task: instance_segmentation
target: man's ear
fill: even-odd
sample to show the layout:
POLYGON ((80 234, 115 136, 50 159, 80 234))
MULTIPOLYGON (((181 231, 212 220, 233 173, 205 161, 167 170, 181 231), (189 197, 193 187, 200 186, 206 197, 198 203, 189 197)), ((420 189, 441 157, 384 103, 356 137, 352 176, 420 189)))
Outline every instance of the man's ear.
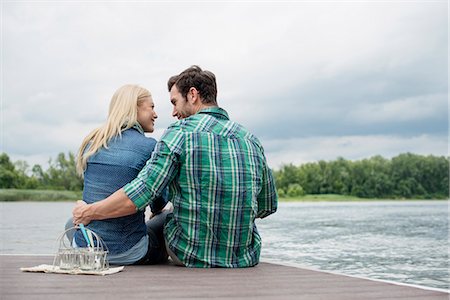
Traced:
POLYGON ((188 101, 192 103, 190 104, 195 104, 199 98, 199 94, 198 90, 194 87, 191 87, 189 90, 188 95, 190 95, 190 97, 188 97, 188 101))

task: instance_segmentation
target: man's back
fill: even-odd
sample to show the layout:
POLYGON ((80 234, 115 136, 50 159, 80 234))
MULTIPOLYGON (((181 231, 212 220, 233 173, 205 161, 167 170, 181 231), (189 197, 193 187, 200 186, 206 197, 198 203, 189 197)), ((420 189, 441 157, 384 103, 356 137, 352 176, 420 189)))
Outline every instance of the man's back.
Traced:
POLYGON ((261 145, 258 140, 241 126, 228 120, 227 113, 222 109, 215 107, 206 109, 190 117, 175 123, 165 133, 155 151, 156 155, 168 152, 178 166, 177 173, 173 175, 169 185, 170 198, 174 206, 173 215, 166 224, 165 235, 170 248, 185 265, 196 267, 244 267, 256 265, 259 260, 261 240, 254 223, 255 217, 263 217, 276 211, 277 197, 271 173, 267 166, 261 145))
POLYGON ((182 120, 170 126, 161 139, 147 164, 134 180, 107 198, 90 206, 79 202, 73 210, 74 222, 87 224, 93 220, 133 214, 135 209, 144 210, 147 204, 153 205, 165 188, 169 186, 169 197, 174 207, 173 214, 167 217, 164 233, 168 247, 167 251, 176 263, 191 267, 246 267, 256 265, 259 261, 261 240, 255 225, 255 218, 262 218, 275 212, 277 207, 277 195, 272 175, 267 165, 262 148, 258 140, 241 126, 230 121, 226 112, 217 106, 217 82, 214 74, 197 66, 192 66, 179 74, 169 78, 167 84, 173 109, 172 116, 182 120))

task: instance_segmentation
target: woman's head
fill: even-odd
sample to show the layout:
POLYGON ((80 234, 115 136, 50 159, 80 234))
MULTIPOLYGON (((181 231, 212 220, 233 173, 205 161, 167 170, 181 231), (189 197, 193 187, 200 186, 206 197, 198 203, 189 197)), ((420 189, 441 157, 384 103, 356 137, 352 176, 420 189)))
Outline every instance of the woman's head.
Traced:
POLYGON ((102 147, 107 148, 108 142, 113 138, 121 135, 122 131, 130 128, 139 123, 145 132, 154 132, 154 121, 158 117, 154 109, 154 104, 151 95, 149 91, 137 85, 124 85, 115 92, 111 100, 107 120, 105 124, 91 132, 83 141, 78 152, 77 161, 77 170, 80 175, 83 175, 86 165, 87 159, 95 153, 102 147))
POLYGON ((124 85, 115 92, 110 103, 107 123, 112 127, 129 128, 133 126, 137 123, 141 125, 145 132, 154 132, 154 122, 157 117, 157 115, 154 109, 154 105, 153 100, 149 91, 137 85, 124 85))

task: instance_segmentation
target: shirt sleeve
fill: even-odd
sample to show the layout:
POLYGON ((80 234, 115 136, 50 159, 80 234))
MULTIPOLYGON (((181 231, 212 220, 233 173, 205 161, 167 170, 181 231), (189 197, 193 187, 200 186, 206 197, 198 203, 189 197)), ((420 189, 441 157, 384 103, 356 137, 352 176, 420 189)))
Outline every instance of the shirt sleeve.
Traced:
POLYGON ((162 139, 157 145, 151 157, 136 178, 131 182, 124 186, 124 190, 126 194, 136 206, 140 210, 144 210, 147 204, 152 205, 157 198, 162 195, 164 190, 176 175, 179 157, 171 150, 162 139))
POLYGON ((257 199, 258 207, 258 211, 256 217, 259 218, 264 218, 277 211, 278 197, 272 173, 270 169, 267 165, 264 158, 264 166, 262 182, 262 188, 259 195, 257 199))

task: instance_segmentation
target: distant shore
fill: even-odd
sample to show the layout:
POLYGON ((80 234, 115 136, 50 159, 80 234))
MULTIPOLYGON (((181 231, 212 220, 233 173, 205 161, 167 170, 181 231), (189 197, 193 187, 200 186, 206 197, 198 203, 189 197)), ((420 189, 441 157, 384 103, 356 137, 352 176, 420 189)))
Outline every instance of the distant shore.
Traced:
POLYGON ((418 201, 437 200, 441 200, 445 201, 450 199, 432 199, 410 198, 392 198, 388 199, 378 198, 362 198, 354 196, 333 194, 310 194, 299 197, 291 198, 279 198, 279 202, 353 202, 376 201, 418 201))
MULTIPOLYGON (((53 202, 62 201, 74 201, 82 199, 82 192, 80 191, 45 190, 21 189, 0 189, 0 202, 8 202, 31 201, 39 202, 40 201, 49 201, 53 202)), ((353 196, 332 194, 321 194, 317 195, 305 195, 300 197, 290 198, 280 198, 279 202, 334 202, 377 201, 396 200, 394 201, 411 200, 450 200, 448 199, 389 199, 367 198, 361 198, 353 196)))
POLYGON ((0 202, 8 202, 31 201, 37 201, 35 202, 44 201, 73 201, 78 200, 82 198, 82 191, 49 190, 25 189, 0 189, 0 202))

